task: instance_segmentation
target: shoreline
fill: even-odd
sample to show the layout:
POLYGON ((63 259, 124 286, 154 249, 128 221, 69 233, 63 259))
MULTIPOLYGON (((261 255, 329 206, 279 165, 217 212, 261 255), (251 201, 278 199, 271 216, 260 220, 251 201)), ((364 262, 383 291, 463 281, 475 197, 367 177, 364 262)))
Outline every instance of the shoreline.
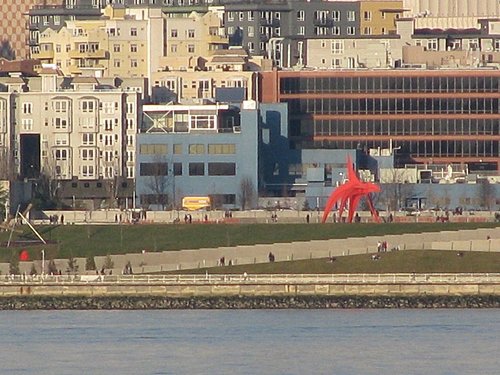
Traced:
POLYGON ((396 308, 411 309, 468 308, 500 308, 500 295, 464 295, 460 296, 442 295, 419 295, 397 296, 382 295, 374 296, 359 295, 343 296, 315 296, 311 295, 295 296, 234 296, 200 297, 169 297, 145 295, 141 296, 100 296, 96 297, 80 296, 13 296, 0 298, 0 311, 29 310, 163 310, 216 309, 225 310, 232 309, 236 310, 249 309, 392 309, 396 308))

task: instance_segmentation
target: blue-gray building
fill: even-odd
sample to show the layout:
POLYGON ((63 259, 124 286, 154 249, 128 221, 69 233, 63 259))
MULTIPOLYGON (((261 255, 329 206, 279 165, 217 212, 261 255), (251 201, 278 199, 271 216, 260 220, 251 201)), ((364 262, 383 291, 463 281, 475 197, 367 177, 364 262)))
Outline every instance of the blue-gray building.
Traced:
POLYGON ((246 101, 238 105, 222 104, 198 105, 145 105, 143 109, 144 116, 142 131, 137 137, 136 186, 137 205, 144 208, 161 209, 181 206, 182 198, 193 196, 210 196, 213 208, 227 209, 255 207, 259 191, 259 158, 258 153, 259 127, 267 121, 276 121, 283 122, 278 126, 286 128, 286 104, 267 105, 260 109, 254 101, 246 101))

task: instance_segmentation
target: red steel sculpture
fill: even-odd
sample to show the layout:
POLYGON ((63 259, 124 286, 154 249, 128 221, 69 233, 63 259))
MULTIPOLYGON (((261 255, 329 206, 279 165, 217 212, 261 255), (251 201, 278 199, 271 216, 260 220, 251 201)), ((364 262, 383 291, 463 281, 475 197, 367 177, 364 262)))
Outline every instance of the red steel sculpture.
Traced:
POLYGON ((339 218, 341 218, 347 203, 348 203, 348 222, 351 223, 357 206, 362 197, 365 196, 369 206, 372 215, 377 222, 381 221, 371 199, 370 193, 380 192, 380 187, 373 183, 360 181, 353 167, 351 158, 348 155, 347 160, 347 177, 348 181, 334 190, 327 201, 322 220, 322 223, 325 223, 330 212, 336 203, 340 201, 339 208, 339 218))

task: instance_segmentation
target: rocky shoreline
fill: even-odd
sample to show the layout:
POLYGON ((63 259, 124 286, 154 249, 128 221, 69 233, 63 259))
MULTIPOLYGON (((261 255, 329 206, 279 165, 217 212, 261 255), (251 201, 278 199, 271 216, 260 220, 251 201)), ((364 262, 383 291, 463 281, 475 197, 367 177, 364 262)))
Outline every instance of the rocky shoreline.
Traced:
POLYGON ((134 296, 89 297, 79 296, 28 296, 0 297, 0 310, 116 310, 159 309, 328 309, 395 308, 500 308, 500 295, 432 296, 420 295, 418 296, 284 296, 272 296, 267 297, 259 296, 182 297, 134 296))

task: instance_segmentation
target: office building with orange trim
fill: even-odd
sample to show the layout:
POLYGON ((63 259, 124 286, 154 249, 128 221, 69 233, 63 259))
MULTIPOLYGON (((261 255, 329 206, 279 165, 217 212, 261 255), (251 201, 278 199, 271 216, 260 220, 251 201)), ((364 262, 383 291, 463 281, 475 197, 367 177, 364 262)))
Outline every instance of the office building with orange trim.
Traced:
POLYGON ((459 164, 470 170, 499 171, 500 117, 499 111, 500 93, 499 89, 500 71, 491 69, 451 70, 417 70, 394 69, 390 70, 336 70, 324 71, 314 70, 261 72, 260 88, 261 101, 265 103, 288 103, 289 119, 288 131, 292 148, 305 149, 360 149, 366 152, 375 149, 387 149, 396 155, 396 163, 449 164, 459 164))

